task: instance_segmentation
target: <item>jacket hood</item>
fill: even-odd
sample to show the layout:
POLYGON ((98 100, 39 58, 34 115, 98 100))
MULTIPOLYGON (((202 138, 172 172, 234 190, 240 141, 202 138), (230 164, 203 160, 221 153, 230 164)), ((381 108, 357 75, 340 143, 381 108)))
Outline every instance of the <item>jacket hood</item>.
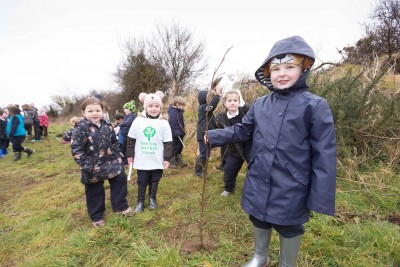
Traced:
POLYGON ((198 95, 198 99, 199 105, 202 105, 207 104, 207 96, 208 92, 207 90, 204 90, 200 91, 198 95))
MULTIPOLYGON (((274 57, 278 55, 285 54, 296 54, 303 55, 313 60, 309 67, 305 69, 303 73, 296 84, 292 87, 299 87, 306 86, 305 81, 308 75, 309 71, 313 64, 315 60, 315 55, 313 50, 305 41, 302 37, 298 36, 292 36, 281 40, 275 43, 267 57, 263 62, 261 66, 256 70, 255 74, 255 78, 263 85, 267 87, 271 90, 275 90, 274 89, 271 82, 270 75, 265 76, 264 72, 264 68, 268 67, 270 60, 274 57)), ((290 88, 286 90, 292 90, 290 88)))

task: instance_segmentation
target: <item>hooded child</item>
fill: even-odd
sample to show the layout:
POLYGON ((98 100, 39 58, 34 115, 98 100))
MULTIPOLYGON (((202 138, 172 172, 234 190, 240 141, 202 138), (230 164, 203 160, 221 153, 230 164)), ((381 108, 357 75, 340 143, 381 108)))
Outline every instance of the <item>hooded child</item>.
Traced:
POLYGON ((279 233, 280 247, 280 266, 295 266, 304 229, 303 224, 310 220, 310 210, 323 214, 334 215, 335 207, 336 172, 336 140, 333 116, 326 99, 309 92, 306 80, 315 58, 312 48, 298 35, 279 40, 273 47, 265 60, 255 73, 255 78, 273 93, 257 98, 243 119, 242 123, 229 127, 208 132, 208 141, 213 146, 252 139, 252 147, 245 181, 242 192, 241 206, 248 215, 254 229, 254 254, 252 259, 243 266, 248 267, 265 266, 269 260, 269 245, 273 228, 279 233))

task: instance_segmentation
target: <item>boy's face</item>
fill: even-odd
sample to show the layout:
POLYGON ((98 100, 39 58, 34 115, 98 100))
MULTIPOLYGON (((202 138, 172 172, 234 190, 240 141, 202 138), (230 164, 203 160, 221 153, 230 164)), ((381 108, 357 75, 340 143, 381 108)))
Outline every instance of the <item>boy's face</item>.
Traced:
POLYGON ((177 106, 176 107, 180 109, 183 109, 184 107, 184 105, 179 103, 175 105, 177 106))
POLYGON ((224 103, 225 108, 232 114, 237 112, 240 103, 240 99, 239 95, 235 94, 227 94, 226 97, 226 99, 224 103))
POLYGON ((128 109, 124 109, 124 114, 127 115, 131 113, 133 113, 128 109))
POLYGON ((270 70, 271 74, 271 80, 272 84, 275 89, 287 89, 293 86, 299 78, 302 73, 302 68, 298 65, 290 63, 285 63, 276 65, 270 70))
POLYGON ((117 119, 116 118, 115 123, 118 124, 122 123, 124 119, 120 118, 122 119, 117 119))
POLYGON ((159 113, 160 115, 161 110, 161 106, 159 104, 151 103, 150 103, 147 108, 146 112, 150 115, 154 117, 156 117, 159 113))
POLYGON ((88 104, 83 112, 83 114, 86 118, 94 123, 99 124, 103 116, 103 111, 101 107, 101 105, 95 104, 90 104, 89 106, 88 104))

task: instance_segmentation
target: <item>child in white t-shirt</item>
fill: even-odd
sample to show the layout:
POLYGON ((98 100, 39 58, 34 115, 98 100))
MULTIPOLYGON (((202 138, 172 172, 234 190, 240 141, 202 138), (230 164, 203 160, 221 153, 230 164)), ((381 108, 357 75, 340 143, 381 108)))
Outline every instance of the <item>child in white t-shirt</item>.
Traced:
POLYGON ((148 94, 144 93, 139 94, 139 99, 143 104, 144 108, 143 112, 138 114, 137 118, 133 122, 129 130, 127 143, 126 156, 129 164, 133 162, 133 166, 137 171, 137 176, 138 192, 137 205, 135 209, 135 213, 141 213, 144 208, 144 203, 147 185, 149 188, 149 209, 155 209, 157 206, 156 197, 158 185, 163 173, 163 169, 168 169, 170 165, 170 160, 172 156, 172 135, 170 126, 167 120, 163 118, 161 114, 162 106, 162 99, 164 95, 160 90, 155 93, 148 94))

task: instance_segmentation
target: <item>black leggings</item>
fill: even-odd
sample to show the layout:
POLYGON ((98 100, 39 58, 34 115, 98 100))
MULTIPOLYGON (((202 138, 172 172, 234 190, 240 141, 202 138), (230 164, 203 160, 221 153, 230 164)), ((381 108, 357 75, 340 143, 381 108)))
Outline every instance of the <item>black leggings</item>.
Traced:
POLYGON ((273 224, 268 222, 262 221, 250 215, 249 218, 252 222, 255 227, 263 229, 268 229, 273 228, 281 235, 285 238, 292 238, 301 235, 303 235, 305 231, 303 224, 291 225, 281 225, 273 224))

